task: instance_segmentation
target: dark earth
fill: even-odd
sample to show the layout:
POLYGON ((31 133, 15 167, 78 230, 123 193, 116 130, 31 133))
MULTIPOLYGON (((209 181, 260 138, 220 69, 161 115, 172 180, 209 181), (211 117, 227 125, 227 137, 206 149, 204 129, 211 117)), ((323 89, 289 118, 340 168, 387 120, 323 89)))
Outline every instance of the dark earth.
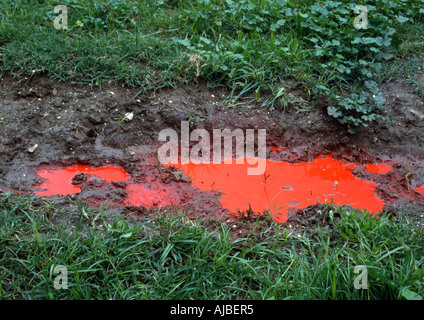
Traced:
MULTIPOLYGON (((164 185, 183 200, 169 210, 183 210, 191 217, 251 222, 258 217, 249 213, 236 216, 228 212, 219 205, 219 191, 202 192, 190 186, 190 181, 173 169, 159 164, 157 160, 158 134, 162 129, 171 128, 179 132, 182 121, 190 120, 190 128, 221 129, 267 129, 267 147, 286 147, 283 151, 269 151, 267 158, 291 162, 310 161, 319 155, 332 153, 335 158, 360 163, 382 161, 393 165, 394 170, 383 176, 360 170, 352 171, 356 176, 378 183, 376 194, 386 202, 385 210, 395 215, 402 211, 421 219, 424 212, 424 196, 416 191, 416 187, 424 185, 424 100, 406 80, 398 79, 385 83, 382 89, 386 104, 382 112, 383 118, 353 134, 326 113, 325 102, 311 109, 296 105, 288 107, 284 110, 261 108, 261 105, 247 102, 230 108, 223 102, 230 92, 217 88, 209 88, 203 83, 192 83, 173 89, 164 89, 142 95, 139 88, 129 88, 114 84, 102 84, 101 88, 57 82, 46 77, 27 78, 18 80, 6 75, 0 82, 0 187, 3 192, 14 191, 32 192, 42 182, 36 172, 38 168, 56 165, 65 166, 80 164, 95 166, 115 165, 123 167, 136 183, 143 183, 153 189, 164 185), (133 112, 133 120, 123 120, 125 114, 133 112)), ((43 197, 34 203, 40 205, 52 200, 60 210, 56 218, 63 221, 72 220, 76 209, 74 199, 79 198, 95 206, 108 201, 115 213, 133 217, 154 215, 160 208, 134 207, 124 206, 126 182, 107 182, 97 177, 81 174, 74 177, 73 183, 81 185, 81 193, 76 195, 43 197)), ((327 224, 322 204, 292 212, 286 225, 327 224)), ((307 94, 301 89, 290 89, 293 94, 307 99, 307 94)), ((419 75, 416 80, 424 85, 424 75, 419 75)))

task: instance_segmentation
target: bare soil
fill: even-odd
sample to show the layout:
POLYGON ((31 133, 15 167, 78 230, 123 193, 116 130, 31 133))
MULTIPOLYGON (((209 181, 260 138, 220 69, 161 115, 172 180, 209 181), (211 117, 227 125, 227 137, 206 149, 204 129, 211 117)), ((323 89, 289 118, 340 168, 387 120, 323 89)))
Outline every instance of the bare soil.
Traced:
MULTIPOLYGON (((394 170, 384 176, 359 170, 353 173, 357 176, 378 183, 377 193, 387 204, 384 209, 395 214, 404 209, 411 215, 422 216, 424 207, 424 196, 415 190, 417 186, 424 186, 424 101, 405 80, 394 80, 384 85, 383 92, 387 102, 382 113, 384 118, 352 135, 342 126, 327 115, 325 105, 303 112, 293 107, 285 110, 269 110, 253 104, 229 108, 222 103, 229 93, 222 89, 212 89, 203 84, 193 83, 174 89, 163 89, 141 97, 139 88, 129 88, 113 84, 103 84, 101 88, 57 82, 44 77, 16 80, 9 76, 0 80, 0 188, 4 191, 10 190, 30 192, 42 182, 36 172, 37 168, 55 165, 66 166, 77 164, 85 164, 94 166, 115 165, 123 167, 132 177, 135 182, 144 183, 152 188, 159 188, 163 185, 182 200, 171 209, 183 209, 190 215, 202 218, 227 219, 232 216, 219 205, 220 192, 202 192, 190 186, 190 182, 174 178, 173 169, 158 165, 155 152, 160 144, 157 138, 161 129, 170 128, 180 132, 181 121, 190 120, 190 128, 221 129, 267 129, 267 147, 286 147, 281 151, 269 151, 267 158, 292 162, 313 160, 315 156, 332 153, 335 158, 358 163, 381 161, 394 165, 394 170), (127 112, 134 112, 134 118, 130 121, 121 121, 127 112), (34 152, 28 152, 35 144, 39 145, 34 152)), ((137 216, 154 214, 158 208, 130 207, 124 205, 126 196, 125 183, 109 183, 98 178, 86 177, 80 181, 82 190, 79 195, 62 197, 56 196, 48 197, 63 211, 63 219, 68 219, 76 209, 74 199, 78 197, 95 205, 109 200, 117 213, 137 216)), ((322 206, 318 205, 292 213, 289 223, 314 223, 322 206)), ((423 75, 418 80, 424 82, 423 75)))

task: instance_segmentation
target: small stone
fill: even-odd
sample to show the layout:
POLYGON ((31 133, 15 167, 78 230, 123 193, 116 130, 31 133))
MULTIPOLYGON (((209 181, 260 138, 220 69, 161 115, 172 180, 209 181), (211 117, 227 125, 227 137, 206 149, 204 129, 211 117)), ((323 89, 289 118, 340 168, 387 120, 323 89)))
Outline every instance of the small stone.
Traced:
POLYGON ((184 172, 180 171, 175 171, 170 174, 170 178, 175 181, 191 182, 191 180, 184 172))
POLYGON ((38 144, 35 144, 35 145, 30 148, 29 148, 28 152, 31 153, 32 153, 38 148, 38 144))
POLYGON ((32 205, 35 207, 39 207, 43 205, 43 200, 41 198, 37 198, 33 201, 32 205))
POLYGON ((411 120, 416 120, 413 118, 418 118, 418 120, 423 120, 424 118, 424 114, 416 110, 412 109, 408 109, 406 114, 407 118, 411 120))
POLYGON ((54 98, 52 102, 53 106, 57 107, 57 108, 61 107, 63 103, 63 99, 59 98, 54 98))
POLYGON ((103 123, 103 119, 102 116, 96 113, 93 113, 88 116, 88 118, 89 122, 94 125, 97 125, 103 123))
POLYGON ((130 121, 132 120, 134 116, 133 112, 129 112, 131 113, 126 113, 125 115, 125 119, 126 121, 130 121))
POLYGON ((123 189, 125 189, 128 184, 128 182, 124 181, 112 181, 112 184, 117 187, 123 189))
POLYGON ((72 178, 71 183, 73 185, 79 185, 81 184, 87 180, 87 178, 86 174, 82 173, 78 173, 80 174, 77 174, 72 178))
POLYGON ((134 151, 130 151, 129 153, 132 157, 133 155, 134 157, 135 153, 134 151))

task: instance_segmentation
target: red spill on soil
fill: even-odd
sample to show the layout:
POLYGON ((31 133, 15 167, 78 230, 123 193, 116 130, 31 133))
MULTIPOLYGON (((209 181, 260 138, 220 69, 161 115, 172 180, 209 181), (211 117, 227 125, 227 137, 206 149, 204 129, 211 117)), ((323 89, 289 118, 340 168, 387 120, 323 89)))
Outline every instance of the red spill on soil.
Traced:
MULTIPOLYGON (((89 174, 100 178, 108 182, 115 181, 123 181, 132 177, 121 167, 110 166, 95 168, 89 166, 79 165, 75 165, 71 167, 51 168, 49 169, 45 168, 38 171, 37 174, 46 181, 36 188, 40 190, 34 191, 38 196, 65 195, 75 194, 81 192, 81 187, 80 183, 72 184, 72 179, 79 173, 89 174)), ((129 184, 125 189, 128 195, 128 198, 125 204, 130 206, 163 207, 173 204, 178 203, 177 199, 171 195, 169 190, 161 184, 149 185, 150 189, 138 184, 129 184)))
POLYGON ((368 172, 380 174, 385 174, 391 171, 392 171, 392 167, 389 166, 385 164, 377 164, 379 165, 373 164, 369 164, 365 167, 368 172))
POLYGON ((243 164, 236 164, 234 158, 232 164, 178 164, 177 167, 191 178, 193 185, 201 190, 221 190, 223 196, 220 202, 222 206, 232 212, 248 210, 250 205, 253 211, 262 212, 267 209, 274 215, 277 222, 286 222, 286 215, 289 208, 304 208, 310 205, 332 200, 336 204, 347 204, 359 209, 367 209, 374 214, 382 209, 385 202, 378 198, 374 192, 376 184, 368 181, 362 180, 354 176, 351 171, 355 168, 355 164, 335 160, 330 156, 321 156, 310 162, 291 163, 266 160, 266 171, 264 175, 247 175, 247 169, 250 165, 245 160, 243 164))
MULTIPOLYGON (((253 166, 248 164, 245 158, 243 164, 239 164, 233 159, 231 164, 179 164, 175 166, 189 176, 193 182, 191 186, 196 187, 202 191, 221 190, 222 194, 220 205, 232 212, 249 210, 249 205, 254 212, 261 213, 268 209, 277 222, 284 222, 289 208, 303 208, 315 204, 333 200, 334 204, 347 204, 359 209, 367 209, 373 214, 382 210, 385 203, 375 195, 376 184, 356 177, 351 172, 357 166, 353 163, 348 163, 341 160, 334 160, 332 156, 321 156, 310 162, 291 163, 266 160, 266 172, 262 175, 247 175, 248 168, 253 166)), ((77 174, 82 173, 96 176, 108 181, 123 181, 131 178, 123 168, 112 166, 94 168, 83 165, 75 165, 71 167, 59 168, 43 168, 36 173, 46 181, 35 189, 38 196, 63 195, 73 194, 81 192, 80 183, 72 184, 72 180, 77 174)), ((180 203, 183 199, 165 184, 153 181, 145 185, 130 183, 124 188, 128 195, 124 205, 153 207, 166 206, 180 203)), ((367 166, 368 171, 383 174, 391 170, 388 165, 367 166)), ((424 194, 424 187, 417 189, 424 194)))
POLYGON ((42 190, 34 192, 39 196, 66 195, 78 193, 81 191, 80 185, 75 185, 71 184, 72 179, 76 174, 83 173, 93 175, 101 178, 107 181, 122 181, 127 179, 130 177, 123 168, 112 166, 93 168, 89 166, 81 165, 74 165, 74 166, 62 168, 63 167, 55 168, 43 168, 36 173, 46 181, 36 188, 42 190))

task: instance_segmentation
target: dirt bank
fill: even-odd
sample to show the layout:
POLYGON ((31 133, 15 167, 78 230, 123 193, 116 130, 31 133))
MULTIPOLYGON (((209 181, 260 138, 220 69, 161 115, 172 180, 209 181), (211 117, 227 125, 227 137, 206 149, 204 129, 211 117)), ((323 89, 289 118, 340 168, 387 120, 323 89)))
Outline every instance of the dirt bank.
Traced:
MULTIPOLYGON (((424 184, 424 101, 405 80, 397 80, 384 84, 383 92, 387 102, 382 114, 384 119, 367 128, 363 128, 355 135, 350 134, 339 124, 327 115, 325 105, 308 111, 297 112, 296 108, 287 108, 286 112, 264 109, 252 104, 229 109, 222 103, 228 94, 225 90, 208 88, 202 84, 191 84, 175 89, 166 89, 150 93, 145 96, 137 95, 140 90, 106 83, 101 88, 59 83, 42 77, 18 80, 7 77, 0 80, 0 187, 3 191, 10 190, 32 191, 43 181, 35 172, 38 168, 55 165, 64 166, 84 164, 93 166, 116 165, 125 169, 135 182, 142 183, 148 188, 171 194, 170 207, 183 209, 198 216, 226 218, 228 212, 219 205, 220 191, 201 192, 182 179, 176 179, 172 169, 159 165, 157 161, 158 134, 162 129, 171 128, 180 131, 181 121, 190 120, 190 128, 219 129, 267 129, 267 146, 278 150, 268 149, 268 159, 291 162, 310 161, 319 155, 332 153, 335 158, 357 163, 381 161, 392 164, 395 170, 383 176, 360 170, 353 171, 356 176, 378 183, 376 194, 387 202, 386 209, 393 212, 407 207, 410 215, 422 215, 424 196, 415 190, 424 184), (135 115, 131 121, 123 120, 125 114, 131 112, 135 115), (37 144, 37 148, 32 153, 28 150, 37 144)), ((152 204, 153 208, 124 205, 127 196, 125 183, 108 182, 91 176, 81 184, 81 198, 95 205, 105 201, 121 207, 120 211, 142 215, 151 214, 157 210, 161 203, 152 204)), ((68 206, 70 202, 55 195, 52 199, 62 206, 68 206)))

